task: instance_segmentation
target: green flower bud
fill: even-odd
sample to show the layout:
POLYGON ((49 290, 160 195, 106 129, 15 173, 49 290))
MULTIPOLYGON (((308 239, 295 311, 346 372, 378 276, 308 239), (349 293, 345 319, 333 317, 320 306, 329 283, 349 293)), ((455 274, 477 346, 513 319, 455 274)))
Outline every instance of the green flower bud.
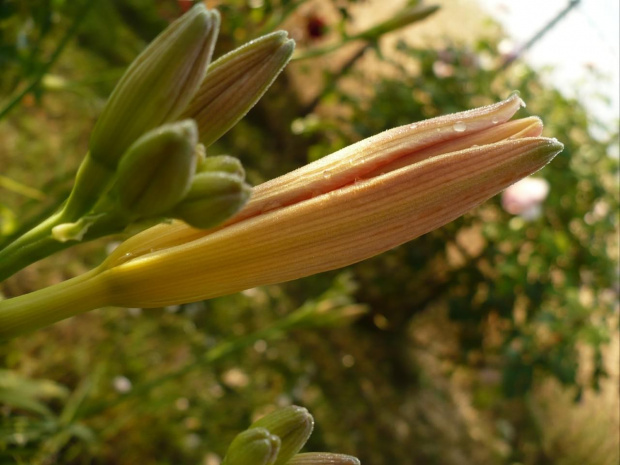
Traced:
POLYGON ((360 461, 356 458, 348 455, 327 453, 302 453, 304 454, 299 454, 293 457, 286 465, 360 465, 360 461))
POLYGON ((222 465, 273 465, 277 458, 281 443, 280 439, 276 436, 271 434, 266 428, 253 428, 245 431, 236 436, 231 444, 223 461, 222 465))
POLYGON ((173 210, 171 214, 174 218, 179 218, 195 228, 206 229, 213 227, 229 218, 239 211, 249 199, 251 194, 251 187, 244 183, 242 177, 225 172, 204 172, 196 174, 189 191, 185 197, 173 210))
POLYGON ((97 122, 90 139, 90 154, 93 159, 113 169, 130 145, 146 132, 178 117, 187 105, 200 85, 211 57, 219 27, 219 13, 215 10, 209 11, 202 4, 198 4, 166 29, 142 52, 130 66, 117 85, 97 122))
POLYGON ((197 120, 200 132, 200 139, 207 147, 217 140, 241 119, 259 100, 288 62, 294 50, 294 41, 287 38, 286 32, 278 31, 256 39, 236 49, 220 58, 209 66, 207 74, 198 91, 185 111, 183 116, 197 120))
POLYGON ((112 190, 122 208, 137 219, 146 218, 164 214, 182 200, 189 191, 196 167, 195 147, 197 143, 197 130, 195 122, 191 120, 168 124, 151 131, 140 138, 130 147, 120 161, 116 180, 112 190))
POLYGON ((281 441, 281 446, 280 451, 274 465, 285 465, 301 449, 308 439, 312 432, 314 425, 314 421, 312 416, 305 408, 297 406, 290 406, 278 410, 263 417, 252 424, 250 428, 266 428, 270 433, 279 437, 281 441))
POLYGON ((216 156, 203 158, 198 161, 197 172, 225 172, 237 176, 243 180, 245 177, 245 171, 240 161, 234 157, 225 155, 216 156))

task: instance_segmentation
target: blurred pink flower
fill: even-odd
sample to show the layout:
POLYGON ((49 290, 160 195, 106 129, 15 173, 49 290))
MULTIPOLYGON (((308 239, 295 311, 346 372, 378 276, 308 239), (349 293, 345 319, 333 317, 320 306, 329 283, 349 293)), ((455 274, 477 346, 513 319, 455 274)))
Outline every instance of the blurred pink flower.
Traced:
POLYGON ((528 177, 508 187, 502 194, 502 207, 509 213, 515 215, 519 215, 528 220, 532 220, 538 218, 541 213, 541 204, 546 198, 550 189, 549 184, 546 180, 539 178, 530 178, 528 177))

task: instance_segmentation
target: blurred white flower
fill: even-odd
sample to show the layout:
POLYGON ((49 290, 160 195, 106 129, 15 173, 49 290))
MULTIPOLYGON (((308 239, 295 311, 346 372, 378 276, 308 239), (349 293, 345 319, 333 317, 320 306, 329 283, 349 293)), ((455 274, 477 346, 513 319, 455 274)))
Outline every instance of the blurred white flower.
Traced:
POLYGON ((129 392, 132 388, 132 384, 131 382, 127 377, 123 376, 116 376, 113 380, 113 386, 116 391, 120 393, 125 393, 129 392))
POLYGON ((509 213, 515 215, 519 215, 526 220, 533 220, 539 217, 542 212, 541 205, 548 195, 550 187, 546 180, 539 178, 525 178, 520 181, 508 187, 502 194, 502 207, 509 213))

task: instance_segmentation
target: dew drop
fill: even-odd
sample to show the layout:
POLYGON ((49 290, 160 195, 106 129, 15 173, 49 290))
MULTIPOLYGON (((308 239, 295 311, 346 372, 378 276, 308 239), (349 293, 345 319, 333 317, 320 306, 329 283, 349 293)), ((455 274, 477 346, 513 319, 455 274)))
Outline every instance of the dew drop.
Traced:
POLYGON ((409 129, 412 130, 417 128, 418 124, 414 123, 414 124, 409 125, 409 129))
POLYGON ((457 121, 453 126, 453 130, 456 132, 463 132, 465 131, 467 127, 465 123, 461 121, 457 121))
POLYGON ((131 260, 134 255, 132 252, 128 252, 121 256, 118 260, 118 264, 122 264, 130 260, 131 260))
POLYGON ((499 122, 499 118, 496 116, 495 115, 492 119, 492 124, 498 124, 499 122))
POLYGON ((323 178, 327 180, 331 178, 332 177, 332 173, 328 170, 325 170, 323 173, 323 178))

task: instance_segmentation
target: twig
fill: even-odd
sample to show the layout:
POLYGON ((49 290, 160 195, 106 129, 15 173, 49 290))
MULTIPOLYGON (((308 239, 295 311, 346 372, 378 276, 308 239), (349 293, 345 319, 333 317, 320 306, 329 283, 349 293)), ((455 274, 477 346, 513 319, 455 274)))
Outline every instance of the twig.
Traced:
POLYGON ((80 9, 73 22, 62 38, 46 64, 40 68, 37 74, 31 82, 20 92, 11 99, 0 111, 0 120, 6 116, 11 110, 21 102, 21 100, 37 86, 51 67, 56 61, 70 40, 76 33, 82 21, 90 9, 96 2, 96 0, 85 0, 82 4, 80 9))

